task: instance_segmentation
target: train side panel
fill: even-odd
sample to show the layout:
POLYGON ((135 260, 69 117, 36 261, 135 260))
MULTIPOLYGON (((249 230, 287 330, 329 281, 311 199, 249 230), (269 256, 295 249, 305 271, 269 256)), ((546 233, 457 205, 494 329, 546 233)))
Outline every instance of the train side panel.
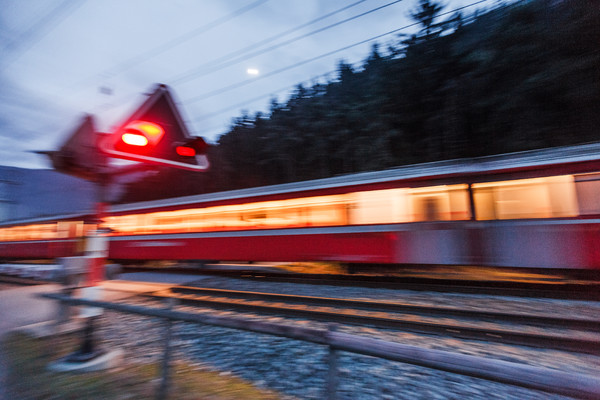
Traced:
POLYGON ((564 220, 504 221, 480 221, 444 223, 431 223, 413 224, 400 227, 396 244, 396 263, 421 264, 470 265, 500 266, 542 268, 600 269, 600 220, 564 220))
POLYGON ((113 237, 110 243, 110 257, 114 259, 172 259, 176 260, 197 259, 244 261, 332 261, 366 263, 394 263, 397 237, 394 232, 355 232, 338 229, 314 229, 290 233, 274 232, 235 232, 215 234, 161 235, 149 235, 141 237, 113 237))
POLYGON ((405 225, 398 226, 398 239, 396 243, 396 258, 395 263, 402 264, 435 264, 464 265, 473 263, 475 258, 472 252, 472 246, 470 238, 470 233, 466 228, 469 223, 462 221, 458 222, 430 222, 405 225))
POLYGON ((10 242, 0 243, 0 258, 11 259, 51 259, 63 257, 67 257, 75 255, 77 250, 77 242, 74 238, 67 240, 50 240, 38 241, 16 242, 10 242))
POLYGON ((544 268, 573 268, 600 269, 600 226, 597 221, 581 220, 549 220, 547 221, 533 221, 529 222, 517 221, 488 223, 481 231, 480 240, 485 251, 483 260, 483 264, 493 266, 506 266, 544 268))

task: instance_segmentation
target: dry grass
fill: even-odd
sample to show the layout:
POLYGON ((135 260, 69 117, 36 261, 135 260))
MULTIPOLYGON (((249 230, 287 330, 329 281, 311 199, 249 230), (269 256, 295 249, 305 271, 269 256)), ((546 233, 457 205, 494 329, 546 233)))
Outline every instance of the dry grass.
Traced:
MULTIPOLYGON (((15 333, 6 336, 0 345, 8 368, 7 385, 8 398, 23 399, 154 399, 161 381, 158 364, 124 365, 116 370, 81 374, 71 373, 55 373, 47 370, 48 364, 69 353, 78 346, 74 336, 65 336, 42 339, 35 339, 25 335, 15 333)), ((219 400, 254 399, 276 400, 283 398, 278 393, 258 389, 243 380, 230 376, 223 376, 213 371, 201 370, 183 362, 176 362, 171 368, 171 382, 170 399, 196 399, 219 400)))
POLYGON ((292 263, 277 265, 277 268, 288 271, 293 272, 299 273, 320 274, 342 274, 346 273, 345 267, 337 263, 329 262, 299 262, 297 263, 292 263))

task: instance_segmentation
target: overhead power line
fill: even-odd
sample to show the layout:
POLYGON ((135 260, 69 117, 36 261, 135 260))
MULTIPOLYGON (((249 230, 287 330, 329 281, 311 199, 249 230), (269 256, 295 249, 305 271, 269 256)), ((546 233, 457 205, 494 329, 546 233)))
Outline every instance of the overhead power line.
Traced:
POLYGON ((3 70, 28 50, 46 34, 68 16, 83 4, 85 0, 74 1, 72 0, 64 0, 45 15, 16 38, 3 47, 1 51, 3 55, 4 62, 0 62, 0 70, 3 70))
MULTIPOLYGON (((363 44, 398 32, 416 25, 419 23, 412 23, 399 28, 344 47, 304 61, 289 66, 259 77, 250 79, 195 97, 183 102, 184 103, 194 102, 223 93, 230 90, 255 82, 256 80, 265 78, 308 63, 316 60, 345 50, 349 48, 363 44)), ((203 119, 210 118, 214 116, 248 104, 264 98, 270 97, 275 93, 290 89, 298 85, 296 84, 274 91, 271 91, 267 94, 255 97, 251 99, 219 110, 215 112, 206 114, 202 116, 203 119)), ((467 8, 472 7, 490 0, 480 0, 458 8, 440 14, 440 16, 445 16, 467 8)), ((112 109, 117 105, 113 104, 114 105, 104 106, 105 109, 112 109)), ((326 74, 318 75, 321 76, 330 74, 336 71, 331 71, 326 74)), ((198 121, 201 118, 194 118, 194 121, 198 121)))
MULTIPOLYGON (((243 101, 200 116, 194 118, 194 122, 197 123, 202 120, 206 120, 235 109, 239 109, 244 106, 248 105, 257 101, 269 98, 273 98, 275 94, 285 91, 293 90, 301 84, 305 82, 315 82, 319 80, 323 77, 327 78, 329 76, 337 72, 337 70, 332 70, 313 77, 302 82, 280 88, 276 90, 272 90, 267 93, 243 101)), ((484 2, 488 0, 483 0, 449 11, 440 15, 442 16, 447 15, 484 2)), ((415 24, 410 24, 399 29, 405 29, 415 24)), ((216 127, 212 127, 206 131, 217 129, 216 127)))
MULTIPOLYGON (((239 16, 263 4, 270 0, 257 0, 245 6, 215 20, 183 34, 148 50, 139 54, 135 55, 115 66, 108 69, 96 75, 105 76, 114 76, 124 72, 135 66, 157 56, 186 42, 239 16)), ((91 76, 78 84, 82 84, 92 79, 96 78, 91 76)))
POLYGON ((260 100, 270 97, 272 97, 277 93, 294 89, 300 85, 305 82, 316 81, 322 77, 326 77, 336 72, 336 70, 331 70, 331 71, 324 73, 302 82, 291 85, 287 85, 279 89, 270 91, 269 93, 254 97, 233 105, 228 106, 216 111, 198 117, 194 120, 197 121, 203 119, 210 118, 215 116, 232 110, 254 102, 260 100))
MULTIPOLYGON (((268 78, 278 74, 318 60, 366 43, 371 42, 386 36, 397 33, 402 30, 418 25, 420 22, 415 22, 387 32, 372 37, 322 54, 296 63, 273 71, 269 73, 260 76, 235 83, 197 96, 189 99, 185 103, 189 104, 197 101, 206 99, 255 82, 259 80, 268 78)), ((490 0, 480 0, 438 15, 442 17, 470 7, 489 1, 490 0)))
MULTIPOLYGON (((302 24, 283 32, 281 32, 268 38, 241 49, 236 50, 228 54, 201 66, 193 69, 193 71, 208 66, 216 66, 216 68, 221 68, 222 64, 218 64, 225 62, 232 57, 238 57, 242 54, 281 38, 289 34, 327 18, 358 5, 369 0, 361 0, 343 7, 317 18, 302 24)), ((123 99, 117 102, 114 105, 102 107, 106 110, 107 109, 113 108, 123 103, 127 99, 123 99)), ((178 79, 185 78, 181 75, 180 78, 167 82, 171 85, 176 84, 178 79)))
MULTIPOLYGON (((404 29, 417 25, 419 23, 414 23, 406 26, 361 41, 320 55, 273 71, 255 78, 249 79, 214 90, 192 98, 187 100, 186 103, 191 103, 209 98, 226 92, 255 82, 258 80, 268 78, 278 74, 318 60, 349 49, 372 41, 397 32, 404 29)), ((481 0, 481 2, 489 0, 481 0)))
POLYGON ((243 54, 252 49, 273 41, 301 28, 314 23, 324 18, 361 3, 362 1, 355 3, 334 12, 328 15, 309 22, 300 26, 276 35, 270 37, 260 42, 254 44, 241 50, 242 55, 239 54, 240 51, 232 52, 221 58, 194 68, 193 69, 178 76, 169 82, 173 85, 178 84, 192 80, 202 75, 206 75, 222 69, 245 61, 251 58, 290 44, 313 35, 357 19, 396 4, 404 0, 396 0, 383 5, 315 30, 284 41, 266 48, 261 49, 249 54, 243 54), (226 60, 234 55, 234 59, 226 60))

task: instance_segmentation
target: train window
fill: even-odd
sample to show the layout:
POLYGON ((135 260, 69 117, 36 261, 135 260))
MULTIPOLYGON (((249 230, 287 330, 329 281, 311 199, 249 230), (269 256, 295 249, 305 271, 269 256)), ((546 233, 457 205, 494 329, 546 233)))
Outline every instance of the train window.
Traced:
POLYGON ((306 213, 302 207, 291 207, 279 208, 275 207, 267 210, 264 215, 264 219, 257 219, 257 222, 261 223, 265 226, 273 228, 278 227, 299 227, 307 225, 306 213))
POLYGON ((504 219, 542 218, 576 216, 578 211, 572 175, 550 177, 525 179, 508 181, 473 184, 474 198, 477 220, 504 219))
POLYGON ((112 229, 114 234, 122 233, 123 234, 136 232, 137 228, 134 214, 129 216, 114 216, 106 217, 104 221, 107 226, 112 229))
POLYGON ((325 226, 344 225, 348 224, 345 205, 337 204, 322 204, 324 205, 312 206, 307 209, 308 219, 310 226, 325 226))
POLYGON ((552 217, 564 217, 577 216, 579 213, 579 208, 577 204, 577 200, 576 189, 574 183, 574 177, 571 175, 562 175, 564 176, 559 176, 544 178, 548 188, 552 217))
POLYGON ((138 225, 145 225, 149 231, 154 232, 154 231, 163 232, 173 232, 178 231, 185 232, 189 230, 188 227, 187 218, 179 212, 169 213, 171 212, 166 212, 162 213, 156 213, 148 215, 141 215, 140 217, 146 220, 150 219, 151 222, 142 224, 142 221, 138 221, 138 225))
POLYGON ((454 185, 450 186, 448 192, 450 203, 450 220, 467 220, 471 218, 471 213, 469 199, 468 189, 468 185, 463 184, 461 185, 454 185))
POLYGON ((285 219, 286 210, 279 210, 281 215, 275 215, 272 210, 272 207, 268 205, 263 205, 262 207, 250 208, 247 210, 242 210, 239 215, 240 220, 240 227, 250 229, 255 229, 275 224, 281 219, 285 219))
POLYGON ((0 234, 1 240, 6 241, 40 240, 47 239, 52 239, 56 237, 56 224, 40 224, 36 225, 32 225, 9 227, 0 229, 0 234))
POLYGON ((76 237, 80 237, 84 236, 84 228, 85 226, 83 222, 81 221, 76 222, 76 223, 74 235, 76 237))
POLYGON ((244 228, 244 224, 240 217, 240 212, 233 210, 230 210, 217 213, 211 213, 210 216, 211 225, 209 226, 209 230, 226 230, 240 228, 244 228))
POLYGON ((240 229, 272 229, 290 227, 317 226, 338 226, 350 224, 368 224, 397 223, 430 220, 460 220, 469 218, 469 207, 467 185, 455 185, 408 189, 393 189, 359 192, 340 195, 323 196, 222 206, 143 214, 107 217, 106 223, 113 231, 114 235, 169 232, 236 230, 240 229))
POLYGON ((424 221, 451 220, 465 220, 470 218, 467 185, 463 184, 457 185, 445 185, 429 187, 415 188, 409 189, 411 214, 413 222, 424 221))
POLYGON ((494 192, 492 188, 482 187, 475 190, 475 185, 473 185, 473 195, 476 212, 476 220, 490 220, 497 219, 495 209, 495 205, 494 192))
POLYGON ((423 209, 424 221, 432 221, 441 220, 442 218, 440 211, 439 200, 434 197, 428 197, 421 199, 423 209))
POLYGON ((68 238, 70 235, 70 229, 72 225, 72 222, 66 221, 59 221, 58 223, 57 221, 56 232, 56 237, 59 238, 68 238))
POLYGON ((57 224, 47 224, 43 226, 43 228, 39 231, 41 234, 39 238, 42 239, 53 239, 59 237, 58 235, 57 237, 57 224))
POLYGON ((575 177, 575 184, 579 210, 581 215, 589 215, 600 214, 600 173, 592 173, 590 174, 579 175, 575 177))
POLYGON ((276 201, 260 202, 227 206, 221 206, 144 214, 106 217, 106 225, 113 230, 113 235, 167 232, 180 231, 211 231, 245 229, 256 229, 310 226, 342 225, 347 223, 347 195, 334 195, 276 201))
POLYGON ((353 203, 354 205, 350 211, 350 220, 352 224, 377 224, 409 222, 408 205, 408 189, 389 189, 383 190, 357 192, 353 194, 353 203))

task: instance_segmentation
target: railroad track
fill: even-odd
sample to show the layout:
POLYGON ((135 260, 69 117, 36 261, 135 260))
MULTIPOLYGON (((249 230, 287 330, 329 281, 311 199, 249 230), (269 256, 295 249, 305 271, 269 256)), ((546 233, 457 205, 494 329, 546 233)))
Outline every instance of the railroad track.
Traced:
POLYGON ((379 328, 391 329, 447 336, 463 339, 480 340, 581 353, 600 355, 600 320, 577 318, 558 318, 548 315, 518 314, 460 309, 448 307, 438 307, 382 302, 253 292, 177 286, 167 291, 150 294, 154 298, 176 298, 180 304, 288 317, 299 318, 344 324, 373 326, 379 328), (539 330, 535 333, 527 330, 533 325, 539 330), (448 318, 459 318, 460 321, 447 322, 448 318), (551 332, 539 332, 540 328, 551 332), (441 322, 434 319, 444 318, 441 322), (488 326, 492 323, 500 326, 488 326), (488 325, 483 328, 480 324, 488 325))
POLYGON ((516 281, 502 280, 486 281, 462 279, 437 279, 418 277, 376 276, 370 275, 342 275, 274 272, 243 269, 235 270, 230 269, 226 270, 194 268, 171 267, 162 269, 158 268, 124 267, 127 272, 148 271, 163 273, 178 273, 219 276, 231 278, 237 278, 264 282, 297 283, 316 285, 347 286, 371 288, 384 288, 406 290, 489 295, 576 300, 600 301, 600 283, 597 279, 585 281, 583 280, 578 283, 566 282, 558 282, 552 279, 542 282, 516 281))
POLYGON ((49 282, 46 281, 42 281, 38 279, 27 278, 0 274, 0 283, 17 286, 25 286, 45 284, 49 282))

